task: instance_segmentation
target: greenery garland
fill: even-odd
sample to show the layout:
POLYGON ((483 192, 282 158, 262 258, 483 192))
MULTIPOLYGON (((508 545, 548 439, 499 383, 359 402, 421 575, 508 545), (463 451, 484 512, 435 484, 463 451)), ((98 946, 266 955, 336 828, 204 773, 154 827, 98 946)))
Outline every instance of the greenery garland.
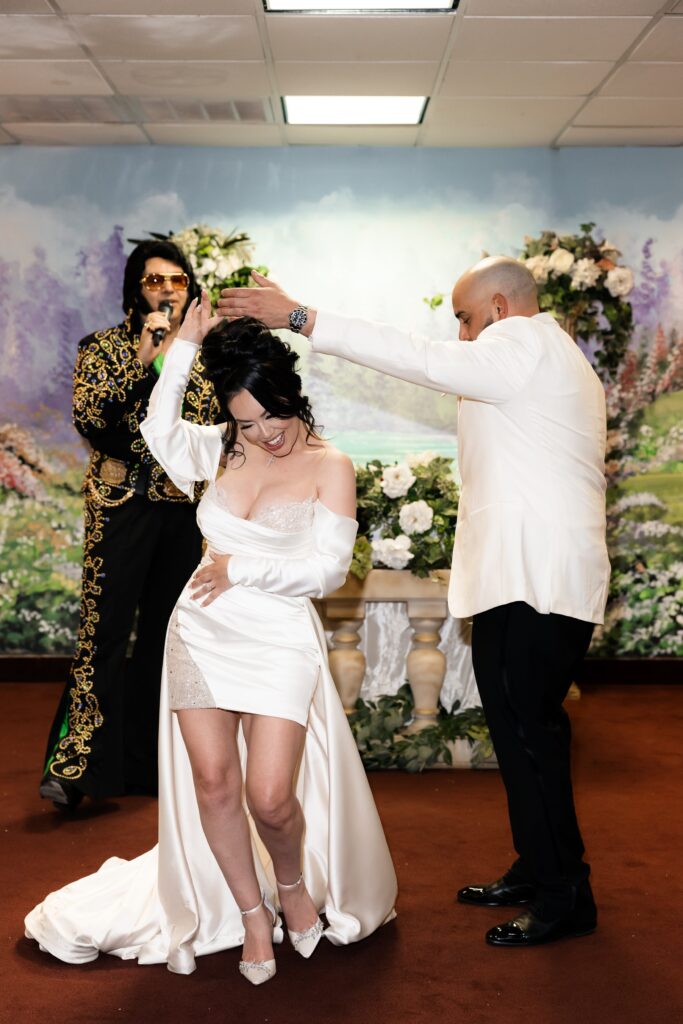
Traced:
POLYGON ((475 768, 493 756, 493 748, 482 708, 476 707, 460 712, 460 702, 456 700, 450 713, 440 704, 436 724, 411 735, 403 735, 399 732, 412 721, 414 703, 409 684, 404 684, 395 695, 385 695, 374 701, 358 700, 348 720, 365 767, 369 770, 395 768, 415 773, 440 765, 453 766, 451 745, 457 739, 467 739, 472 749, 471 765, 475 768))

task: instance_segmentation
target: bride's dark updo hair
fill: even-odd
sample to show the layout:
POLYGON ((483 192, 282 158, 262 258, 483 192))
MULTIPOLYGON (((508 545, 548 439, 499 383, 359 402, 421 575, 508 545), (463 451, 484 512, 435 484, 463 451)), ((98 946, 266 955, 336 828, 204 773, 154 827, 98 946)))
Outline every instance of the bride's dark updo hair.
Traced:
POLYGON ((305 425, 307 440, 319 436, 308 398, 302 394, 301 378, 297 372, 298 357, 288 344, 272 334, 262 322, 249 316, 229 321, 223 320, 208 332, 204 339, 201 350, 206 376, 213 383, 222 416, 227 424, 224 440, 224 451, 229 457, 244 454, 242 447, 237 441, 238 429, 237 424, 229 409, 229 403, 237 393, 245 389, 274 417, 284 419, 296 417, 305 425))

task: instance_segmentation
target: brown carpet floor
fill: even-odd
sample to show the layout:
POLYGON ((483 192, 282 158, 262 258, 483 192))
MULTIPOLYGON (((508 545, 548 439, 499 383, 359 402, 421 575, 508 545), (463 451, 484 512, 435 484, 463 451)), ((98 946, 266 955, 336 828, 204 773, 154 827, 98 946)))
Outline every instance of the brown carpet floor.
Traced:
POLYGON ((278 975, 262 988, 254 989, 237 974, 238 950, 201 958, 192 977, 173 976, 164 966, 141 967, 106 956, 83 968, 61 964, 23 937, 22 916, 49 891, 97 868, 108 855, 135 856, 155 842, 156 802, 146 797, 108 803, 68 821, 37 797, 38 767, 59 688, 52 684, 5 684, 0 687, 3 733, 0 749, 0 841, 2 848, 0 1021, 51 1024, 230 1022, 245 1024, 369 1024, 435 1022, 446 1024, 634 1024, 683 1022, 681 852, 683 845, 681 728, 683 688, 638 686, 585 689, 582 700, 569 706, 575 733, 575 775, 578 804, 600 910, 600 926, 595 935, 528 950, 489 949, 483 942, 484 931, 508 915, 494 909, 468 908, 452 902, 456 889, 463 884, 493 880, 513 858, 505 817, 504 798, 498 772, 434 771, 415 777, 397 773, 373 774, 371 781, 397 867, 401 892, 397 920, 361 944, 340 949, 323 942, 310 962, 297 957, 287 945, 278 949, 278 975))

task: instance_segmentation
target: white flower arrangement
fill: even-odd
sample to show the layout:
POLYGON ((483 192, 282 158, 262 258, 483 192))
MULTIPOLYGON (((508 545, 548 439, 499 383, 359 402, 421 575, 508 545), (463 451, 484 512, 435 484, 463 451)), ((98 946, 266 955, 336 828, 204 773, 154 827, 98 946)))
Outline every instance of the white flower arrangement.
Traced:
POLYGON ((405 496, 410 488, 415 482, 416 478, 407 464, 402 463, 394 466, 386 466, 384 468, 381 480, 381 487, 384 494, 388 497, 394 499, 405 496))
POLYGON ((457 513, 458 491, 452 472, 451 460, 432 452, 415 453, 403 463, 386 466, 379 459, 356 468, 358 521, 359 529, 350 573, 363 580, 375 564, 394 569, 409 569, 415 576, 428 577, 434 570, 450 568, 457 513))
POLYGON ((427 466, 435 459, 439 457, 438 451, 430 450, 423 450, 422 452, 414 453, 410 453, 406 455, 405 460, 406 465, 411 469, 427 466))
POLYGON ((590 357, 600 374, 613 380, 624 357, 632 333, 633 321, 631 305, 626 300, 634 285, 633 272, 627 267, 617 265, 621 253, 611 244, 593 236, 594 223, 581 224, 581 234, 561 235, 554 231, 543 231, 537 238, 527 236, 519 258, 531 272, 538 287, 540 309, 553 315, 574 339, 590 346, 590 357))
POLYGON ((524 260, 526 267, 532 274, 537 284, 545 284, 548 279, 550 267, 549 259, 548 255, 538 254, 524 260))
POLYGON ((601 275, 601 270, 594 259, 587 258, 583 258, 576 261, 573 267, 571 275, 571 284, 574 289, 584 291, 594 286, 601 275))
POLYGON ((227 233, 218 228, 204 224, 197 224, 170 235, 169 240, 177 245, 185 254, 193 269, 199 285, 209 291, 213 304, 217 301, 221 288, 237 286, 249 286, 253 283, 250 276, 252 268, 267 275, 267 267, 253 265, 254 247, 247 233, 231 232, 227 233))
POLYGON ((405 569, 414 556, 410 549, 411 541, 409 537, 403 534, 396 537, 376 539, 372 541, 372 559, 374 564, 381 564, 391 569, 405 569))
POLYGON ((431 528, 433 522, 434 514, 432 507, 425 500, 419 500, 402 505, 399 515, 399 524, 405 535, 411 535, 419 533, 424 533, 431 528))
POLYGON ((548 258, 548 269, 553 275, 558 276, 569 272, 575 261, 574 255, 568 250, 559 246, 551 254, 548 258))
POLYGON ((624 297, 630 293, 634 286, 634 277, 630 268, 624 267, 615 267, 608 271, 606 277, 605 286, 612 296, 616 298, 620 297, 624 297))

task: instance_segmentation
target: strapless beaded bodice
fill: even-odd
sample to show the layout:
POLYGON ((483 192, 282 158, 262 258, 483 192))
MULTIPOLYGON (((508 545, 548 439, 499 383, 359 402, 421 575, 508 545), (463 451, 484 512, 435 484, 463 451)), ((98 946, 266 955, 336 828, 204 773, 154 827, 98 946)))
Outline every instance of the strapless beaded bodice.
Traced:
POLYGON ((247 519, 235 515, 230 506, 229 500, 224 490, 214 482, 210 486, 209 490, 213 492, 211 498, 221 507, 230 513, 234 518, 239 518, 244 522, 263 526, 284 533, 291 533, 300 532, 307 529, 312 525, 315 499, 311 497, 300 501, 291 501, 265 506, 254 516, 247 519))
POLYGON ((210 549, 235 554, 271 555, 279 557, 301 557, 307 554, 312 544, 312 530, 317 501, 313 498, 274 504, 261 509, 253 518, 247 519, 236 515, 231 509, 228 495, 213 481, 207 489, 198 507, 197 521, 210 549))

